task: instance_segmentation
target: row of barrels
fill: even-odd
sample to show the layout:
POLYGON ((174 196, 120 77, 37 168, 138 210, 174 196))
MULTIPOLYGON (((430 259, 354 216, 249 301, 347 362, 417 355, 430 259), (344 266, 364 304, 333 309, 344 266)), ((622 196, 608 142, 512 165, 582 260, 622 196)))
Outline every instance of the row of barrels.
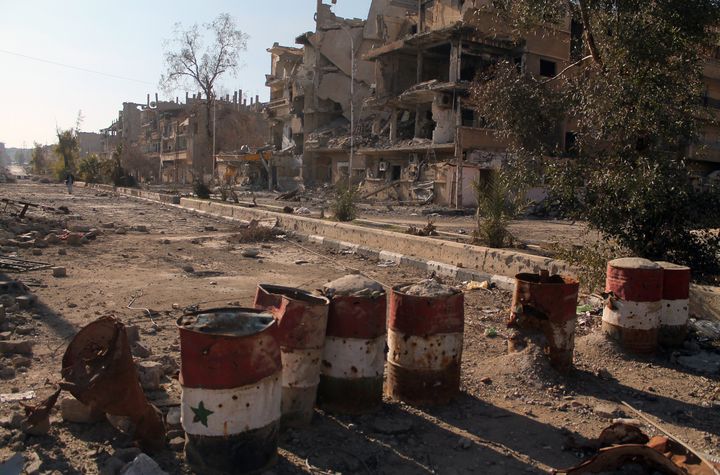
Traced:
MULTIPOLYGON (((186 434, 185 454, 188 464, 196 473, 247 473, 261 470, 275 462, 280 427, 300 427, 310 423, 316 406, 330 412, 348 414, 371 412, 381 407, 384 392, 391 398, 411 404, 443 404, 459 392, 464 322, 464 294, 454 289, 428 296, 405 293, 402 286, 391 289, 388 296, 378 283, 360 279, 360 285, 349 289, 340 284, 338 292, 330 283, 323 297, 293 288, 260 284, 257 290, 254 309, 214 309, 186 315, 179 320, 181 355, 180 381, 182 386, 181 421, 186 434)), ((345 280, 358 281, 356 275, 345 280)))

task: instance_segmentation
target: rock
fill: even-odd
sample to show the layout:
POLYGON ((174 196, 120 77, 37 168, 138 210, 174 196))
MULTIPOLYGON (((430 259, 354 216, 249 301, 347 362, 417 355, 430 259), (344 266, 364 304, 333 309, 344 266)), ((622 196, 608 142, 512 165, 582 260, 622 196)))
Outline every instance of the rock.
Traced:
POLYGON ((12 360, 14 368, 21 368, 21 367, 25 368, 31 366, 32 362, 31 358, 24 356, 17 356, 12 360))
POLYGON ((388 435, 395 435, 404 433, 409 431, 412 429, 413 425, 412 421, 408 420, 377 418, 372 423, 373 429, 377 432, 388 435))
POLYGON ((140 449, 135 447, 129 447, 127 448, 122 448, 118 449, 114 452, 113 456, 121 460, 125 463, 128 463, 132 461, 143 452, 140 449))
POLYGON ((461 449, 466 450, 470 449, 473 445, 473 441, 467 438, 463 437, 458 440, 458 442, 457 446, 461 449))
POLYGON ((36 452, 32 451, 28 455, 28 460, 24 468, 26 475, 39 475, 43 463, 39 456, 36 452))
POLYGON ((0 420, 0 426, 7 429, 19 429, 23 422, 24 418, 22 414, 18 412, 14 412, 8 416, 7 416, 0 420))
POLYGON ((58 278, 63 278, 67 276, 67 272, 65 267, 57 266, 59 267, 52 267, 52 273, 53 277, 58 278))
POLYGON ((11 379, 15 378, 16 374, 16 370, 10 367, 0 367, 0 379, 11 379))
POLYGON ((157 463, 151 458, 142 452, 129 464, 121 471, 121 475, 167 475, 167 472, 163 471, 157 463))
POLYGON ((12 354, 28 355, 32 355, 32 349, 33 343, 28 340, 13 340, 9 341, 0 341, 0 353, 7 355, 12 354))
POLYGON ((68 397, 61 400, 60 403, 60 412, 64 421, 69 422, 83 424, 91 424, 99 421, 103 419, 104 415, 101 411, 94 410, 77 399, 68 397))
POLYGON ((378 293, 385 293, 381 284, 358 274, 350 274, 324 285, 323 290, 326 296, 330 297, 335 296, 343 296, 378 293))
POLYGON ((113 456, 108 458, 102 465, 99 469, 98 474, 101 475, 117 475, 125 465, 125 462, 118 458, 113 456))
POLYGON ((123 235, 127 234, 127 230, 123 227, 119 227, 115 230, 115 234, 122 235, 123 235))
POLYGON ((172 439, 169 442, 169 447, 174 450, 178 452, 184 450, 185 440, 183 437, 177 437, 172 439))
POLYGON ((205 226, 204 229, 204 231, 209 232, 213 232, 218 231, 216 230, 218 229, 213 226, 205 226))
POLYGON ((24 310, 28 309, 33 306, 35 300, 34 296, 28 295, 23 295, 15 298, 15 302, 19 307, 20 309, 24 310))
POLYGON ((70 233, 67 237, 65 242, 69 245, 74 246, 80 246, 82 243, 83 236, 82 234, 74 233, 70 233))
POLYGON ((168 412, 166 418, 166 422, 169 428, 177 428, 181 426, 181 419, 180 421, 181 412, 179 407, 171 407, 168 412))
POLYGON ((109 222, 111 223, 103 223, 101 226, 102 228, 107 229, 111 229, 115 228, 115 223, 109 222))
POLYGON ((58 248, 58 255, 63 255, 63 256, 67 254, 67 252, 64 248, 60 248, 59 250, 58 248))
POLYGON ((20 326, 16 327, 15 332, 16 334, 21 335, 29 335, 33 333, 34 333, 34 327, 29 325, 23 325, 25 326, 20 326))
POLYGON ((189 265, 183 265, 182 268, 183 271, 187 273, 194 273, 194 269, 193 266, 189 265))
POLYGON ((152 361, 156 361, 162 365, 164 374, 170 376, 174 376, 178 372, 179 368, 178 362, 172 356, 168 355, 163 355, 152 358, 152 361))
POLYGON ((139 328, 137 325, 128 325, 125 327, 129 345, 133 345, 139 342, 140 339, 139 328))
POLYGON ((55 245, 60 243, 61 241, 55 233, 50 233, 45 236, 44 241, 46 244, 51 245, 55 245))
POLYGON ((720 356, 719 354, 703 351, 691 356, 679 356, 676 360, 678 364, 690 370, 702 373, 713 374, 720 373, 720 356))
POLYGON ((81 233, 86 233, 90 231, 90 226, 86 225, 76 224, 69 226, 69 230, 72 232, 81 233))
POLYGON ((32 250, 32 255, 35 256, 41 256, 43 253, 41 249, 37 248, 36 248, 32 250))
POLYGON ((488 377, 485 377, 481 379, 480 382, 486 385, 491 385, 492 383, 492 379, 488 377))
POLYGON ((142 358, 142 359, 150 357, 152 353, 148 348, 139 343, 136 343, 131 346, 131 351, 133 356, 137 358, 142 358))
POLYGON ((257 258, 261 252, 257 249, 253 248, 248 248, 243 250, 242 249, 241 255, 242 257, 251 258, 257 258))
POLYGON ((618 406, 614 404, 608 403, 601 403, 594 406, 593 411, 597 416, 607 419, 611 420, 618 417, 619 413, 618 406))
POLYGON ((293 262, 295 263, 293 264, 298 265, 302 265, 307 264, 310 262, 306 260, 297 260, 293 262))
POLYGON ((137 364, 140 382, 143 389, 152 391, 160 388, 160 382, 164 373, 162 364, 154 361, 142 361, 137 364))
POLYGON ((132 229, 133 231, 143 233, 147 233, 149 232, 147 226, 145 225, 136 225, 132 227, 132 229))

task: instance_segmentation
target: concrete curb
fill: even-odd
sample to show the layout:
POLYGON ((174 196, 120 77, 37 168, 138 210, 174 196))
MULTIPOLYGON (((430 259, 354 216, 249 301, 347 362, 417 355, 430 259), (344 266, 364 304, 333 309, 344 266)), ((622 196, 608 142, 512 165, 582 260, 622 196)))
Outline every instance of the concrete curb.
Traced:
MULTIPOLYGON (((302 239, 340 252, 349 250, 365 257, 392 262, 400 266, 409 266, 426 272, 463 281, 490 281, 502 289, 512 291, 515 285, 514 276, 521 272, 538 272, 542 269, 547 269, 552 273, 575 275, 574 269, 562 261, 500 249, 494 249, 466 244, 408 235, 396 232, 364 227, 247 207, 189 198, 181 198, 178 205, 177 196, 135 189, 122 188, 105 185, 86 184, 85 186, 167 205, 204 215, 222 218, 231 221, 248 221, 253 219, 276 218, 280 227, 292 231, 302 239)), ((720 321, 720 288, 704 287, 692 285, 690 299, 691 314, 720 321)))

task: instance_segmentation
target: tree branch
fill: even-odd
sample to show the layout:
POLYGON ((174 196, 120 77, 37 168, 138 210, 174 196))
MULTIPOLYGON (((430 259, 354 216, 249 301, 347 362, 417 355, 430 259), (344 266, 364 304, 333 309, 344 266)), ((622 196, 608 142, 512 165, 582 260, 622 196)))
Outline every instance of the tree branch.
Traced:
POLYGON ((592 31, 590 21, 590 15, 586 0, 578 0, 581 15, 581 19, 584 26, 584 38, 587 46, 594 61, 599 65, 603 65, 592 31))
POLYGON ((576 62, 571 64, 558 73, 557 75, 541 82, 542 85, 547 84, 552 82, 561 77, 568 71, 574 68, 579 66, 588 60, 593 59, 593 55, 589 55, 576 62))

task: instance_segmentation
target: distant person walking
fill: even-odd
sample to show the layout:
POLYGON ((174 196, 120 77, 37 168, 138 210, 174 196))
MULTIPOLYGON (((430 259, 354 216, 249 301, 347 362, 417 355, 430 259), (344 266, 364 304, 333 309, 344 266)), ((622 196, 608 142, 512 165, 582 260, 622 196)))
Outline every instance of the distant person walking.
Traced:
POLYGON ((72 192, 74 181, 74 177, 72 173, 68 173, 65 181, 68 191, 69 194, 72 194, 72 192))

